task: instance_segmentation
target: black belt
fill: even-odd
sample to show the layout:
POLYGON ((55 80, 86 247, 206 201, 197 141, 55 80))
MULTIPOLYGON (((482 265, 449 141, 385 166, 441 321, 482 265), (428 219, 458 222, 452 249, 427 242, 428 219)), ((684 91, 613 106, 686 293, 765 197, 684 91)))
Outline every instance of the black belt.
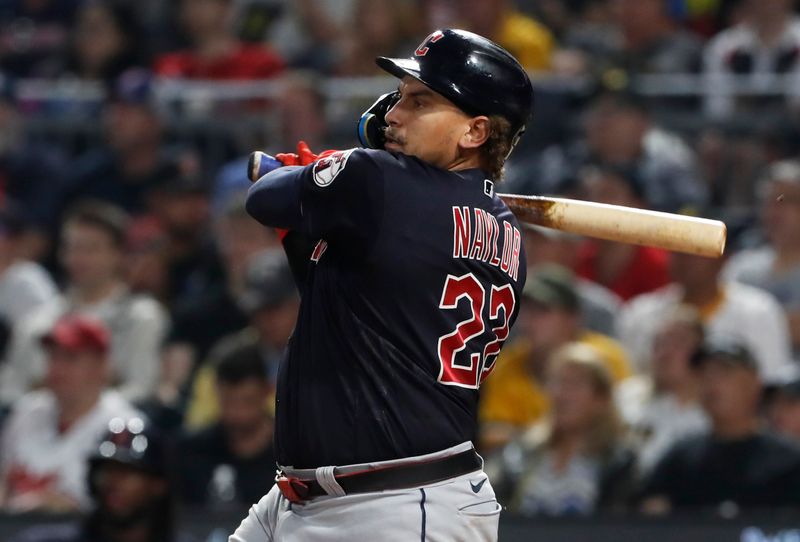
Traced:
MULTIPOLYGON (((482 460, 473 448, 447 457, 380 468, 335 476, 336 481, 346 494, 364 493, 398 489, 404 489, 432 484, 482 469, 482 460)), ((283 495, 292 502, 301 503, 310 499, 328 494, 316 479, 305 480, 285 475, 279 471, 276 481, 283 495)))

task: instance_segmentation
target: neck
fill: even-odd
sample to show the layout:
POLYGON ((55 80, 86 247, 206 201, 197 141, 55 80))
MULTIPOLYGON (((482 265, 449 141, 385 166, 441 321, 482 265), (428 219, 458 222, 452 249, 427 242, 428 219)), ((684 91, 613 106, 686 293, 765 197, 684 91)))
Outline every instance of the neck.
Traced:
POLYGON ((63 428, 69 428, 78 420, 92 410, 99 400, 102 390, 96 389, 78 396, 73 399, 64 401, 59 400, 59 426, 63 428))
POLYGON ((479 155, 472 153, 464 154, 460 153, 455 158, 445 169, 452 171, 459 171, 477 168, 483 168, 483 165, 479 155))
POLYGON ((73 290, 73 294, 79 304, 93 304, 104 300, 111 296, 115 291, 121 287, 123 283, 115 277, 109 280, 77 287, 73 290))
POLYGON ((713 422, 713 432, 716 437, 725 440, 736 440, 745 438, 754 435, 758 429, 758 420, 754 415, 742 418, 722 419, 715 419, 713 422))
POLYGON ((269 446, 273 432, 273 426, 270 419, 266 417, 259 424, 254 427, 243 430, 229 431, 227 435, 228 443, 235 456, 242 458, 253 457, 261 452, 269 446))

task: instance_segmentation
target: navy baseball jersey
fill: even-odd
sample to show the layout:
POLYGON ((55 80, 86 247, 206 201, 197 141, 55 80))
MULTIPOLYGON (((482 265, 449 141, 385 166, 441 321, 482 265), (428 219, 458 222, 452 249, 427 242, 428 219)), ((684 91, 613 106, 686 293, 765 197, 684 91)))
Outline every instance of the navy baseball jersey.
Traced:
POLYGON ((372 462, 421 455, 450 447, 474 438, 479 385, 489 374, 518 312, 526 271, 520 227, 482 170, 445 171, 409 156, 378 150, 355 149, 340 151, 309 166, 280 168, 252 185, 246 205, 251 215, 265 225, 289 228, 319 239, 307 271, 298 321, 279 371, 276 419, 276 453, 279 464, 299 468, 372 462))

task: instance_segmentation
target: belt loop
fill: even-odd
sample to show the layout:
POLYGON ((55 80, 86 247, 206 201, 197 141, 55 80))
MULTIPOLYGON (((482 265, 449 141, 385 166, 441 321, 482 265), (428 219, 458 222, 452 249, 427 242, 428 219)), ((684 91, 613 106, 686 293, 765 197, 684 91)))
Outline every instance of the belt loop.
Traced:
POLYGON ((318 467, 315 472, 315 477, 320 486, 321 486, 328 495, 337 496, 345 496, 346 493, 336 480, 334 473, 335 466, 318 467))

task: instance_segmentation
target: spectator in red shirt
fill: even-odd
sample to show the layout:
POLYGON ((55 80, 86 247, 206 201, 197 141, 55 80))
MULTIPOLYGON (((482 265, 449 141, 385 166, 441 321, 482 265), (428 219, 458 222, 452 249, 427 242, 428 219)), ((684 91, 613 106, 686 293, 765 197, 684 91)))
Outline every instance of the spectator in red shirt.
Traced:
MULTIPOLYGON (((576 272, 581 276, 605 286, 625 301, 637 295, 657 289, 669 283, 670 279, 668 270, 669 254, 661 249, 596 240, 586 242, 579 250, 576 272)), ((602 203, 635 207, 643 207, 643 191, 642 184, 633 169, 607 165, 591 167, 583 177, 582 183, 587 199, 602 203)))
POLYGON ((182 0, 179 13, 181 25, 185 31, 192 45, 190 49, 164 54, 155 60, 154 71, 161 76, 200 79, 233 80, 270 78, 284 69, 284 60, 275 52, 262 44, 251 44, 243 42, 236 37, 228 23, 232 18, 232 0, 182 0))

